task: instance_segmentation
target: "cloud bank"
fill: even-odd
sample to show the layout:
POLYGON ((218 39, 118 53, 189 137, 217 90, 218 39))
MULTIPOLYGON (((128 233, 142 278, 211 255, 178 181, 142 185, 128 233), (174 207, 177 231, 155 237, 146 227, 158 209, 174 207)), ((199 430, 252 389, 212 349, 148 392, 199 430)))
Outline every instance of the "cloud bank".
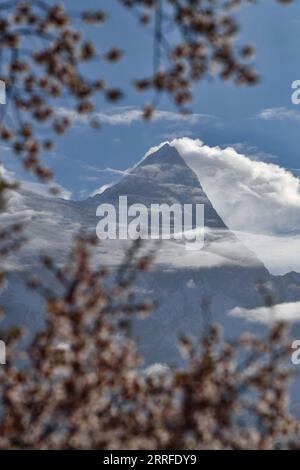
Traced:
POLYGON ((267 235, 300 235, 300 179, 287 170, 275 164, 255 160, 241 153, 230 147, 223 149, 219 147, 209 147, 199 140, 193 140, 188 138, 174 139, 171 144, 175 146, 188 164, 195 172, 216 209, 231 229, 267 235))
POLYGON ((231 310, 230 310, 229 314, 233 316, 247 319, 248 321, 264 323, 265 324, 270 324, 275 323, 279 321, 289 322, 300 321, 300 302, 298 301, 296 302, 290 302, 278 304, 271 307, 260 307, 253 309, 248 309, 237 307, 231 310))
POLYGON ((175 146, 187 163, 197 175, 202 186, 215 208, 229 228, 237 233, 239 237, 266 265, 273 273, 282 274, 292 270, 300 272, 300 180, 289 171, 273 163, 258 161, 232 148, 209 147, 200 140, 193 140, 189 138, 180 138, 169 142, 175 146))

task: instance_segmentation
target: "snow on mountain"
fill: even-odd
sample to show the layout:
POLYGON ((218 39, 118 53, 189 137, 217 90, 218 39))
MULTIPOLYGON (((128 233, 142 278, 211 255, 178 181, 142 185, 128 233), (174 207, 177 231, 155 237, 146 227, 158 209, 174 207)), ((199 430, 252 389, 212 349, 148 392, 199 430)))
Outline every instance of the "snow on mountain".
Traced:
MULTIPOLYGON (((300 300, 300 275, 296 273, 277 277, 271 275, 256 255, 243 245, 224 223, 214 208, 195 174, 188 166, 174 147, 166 144, 157 151, 147 156, 126 174, 123 179, 100 194, 81 202, 52 198, 23 189, 11 193, 6 213, 1 215, 1 224, 19 220, 25 223, 25 231, 28 241, 19 254, 13 256, 9 261, 12 271, 11 282, 1 298, 8 308, 13 307, 14 313, 6 322, 25 322, 31 331, 41 326, 41 301, 26 294, 21 286, 22 271, 38 272, 36 260, 41 249, 62 263, 70 248, 73 236, 81 230, 94 233, 99 219, 95 213, 100 204, 112 204, 117 210, 120 196, 127 196, 128 205, 139 203, 149 207, 153 204, 204 204, 205 234, 204 248, 197 251, 187 250, 183 242, 175 240, 165 240, 158 246, 152 270, 137 278, 136 295, 144 295, 156 301, 157 307, 151 316, 145 320, 134 321, 133 332, 145 357, 146 364, 159 363, 182 363, 177 347, 177 334, 182 331, 195 335, 203 334, 208 324, 213 321, 218 321, 223 325, 226 336, 233 337, 245 330, 262 331, 266 327, 260 321, 249 322, 243 316, 235 317, 227 313, 234 308, 253 309, 264 306, 265 297, 274 299, 274 303, 295 302, 300 300)), ((105 240, 101 244, 93 262, 116 267, 123 260, 124 252, 131 242, 125 240, 105 240)), ((153 249, 153 240, 144 241, 144 250, 153 249)))
MULTIPOLYGON (((241 265, 264 268, 262 264, 252 252, 246 248, 226 226, 212 205, 195 174, 187 165, 174 147, 166 144, 157 151, 147 156, 137 165, 119 182, 102 193, 80 203, 84 213, 95 226, 97 222, 95 215, 98 205, 107 203, 113 205, 117 210, 119 205, 119 196, 127 195, 128 206, 137 203, 150 207, 153 204, 178 204, 182 205, 187 204, 202 204, 206 207, 204 213, 205 237, 205 249, 197 252, 188 252, 183 244, 164 241, 161 248, 157 254, 156 261, 159 264, 181 268, 191 267, 195 268, 228 265, 241 265)), ((112 247, 116 257, 120 259, 117 255, 119 246, 123 249, 124 243, 113 242, 112 247)), ((111 256, 111 250, 108 249, 110 260, 104 259, 108 263, 113 263, 111 256)))

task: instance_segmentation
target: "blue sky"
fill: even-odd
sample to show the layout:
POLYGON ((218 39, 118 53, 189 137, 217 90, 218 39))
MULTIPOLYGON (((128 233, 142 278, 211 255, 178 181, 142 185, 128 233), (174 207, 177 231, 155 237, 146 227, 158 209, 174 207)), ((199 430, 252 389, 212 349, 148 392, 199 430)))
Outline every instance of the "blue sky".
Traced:
MULTIPOLYGON (((256 6, 248 6, 238 13, 242 28, 240 42, 252 42, 257 48, 255 64, 262 78, 260 84, 254 87, 238 88, 232 84, 215 81, 201 83, 195 86, 194 93, 195 97, 192 108, 195 115, 184 121, 175 114, 176 110, 168 98, 161 99, 157 119, 151 123, 143 123, 136 115, 145 98, 143 94, 136 94, 129 85, 132 78, 144 77, 152 69, 152 38, 151 31, 141 28, 131 14, 119 6, 116 0, 97 2, 99 6, 109 11, 109 20, 104 27, 93 29, 91 36, 103 53, 113 45, 120 45, 125 52, 125 59, 116 65, 104 66, 102 62, 93 65, 90 72, 107 78, 111 85, 125 83, 126 96, 115 108, 102 101, 96 105, 104 123, 100 131, 91 130, 86 124, 77 122, 69 134, 59 140, 56 150, 47 157, 47 162, 55 171, 57 182, 72 192, 75 198, 84 198, 101 186, 115 180, 120 175, 110 169, 124 170, 138 161, 149 148, 165 140, 183 136, 200 139, 210 146, 234 145, 243 153, 250 154, 256 158, 274 162, 286 168, 293 169, 300 168, 299 152, 300 108, 291 103, 291 83, 300 77, 300 2, 296 0, 292 6, 281 6, 274 0, 263 0, 256 6)), ((19 169, 9 152, 4 149, 3 156, 6 165, 18 173, 19 169)), ((66 0, 65 4, 73 9, 83 4, 78 0, 66 0)), ((85 0, 85 7, 95 7, 95 1, 85 0)))

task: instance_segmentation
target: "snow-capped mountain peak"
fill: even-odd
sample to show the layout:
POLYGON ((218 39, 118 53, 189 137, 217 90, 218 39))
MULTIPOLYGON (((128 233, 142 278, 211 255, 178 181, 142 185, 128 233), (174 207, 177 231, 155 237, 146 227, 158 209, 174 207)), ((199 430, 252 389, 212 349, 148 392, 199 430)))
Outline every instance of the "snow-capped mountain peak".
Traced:
POLYGON ((142 166, 156 164, 164 164, 175 165, 186 166, 186 164, 181 156, 175 147, 171 146, 169 143, 165 143, 157 150, 147 154, 145 158, 140 162, 139 166, 142 166))

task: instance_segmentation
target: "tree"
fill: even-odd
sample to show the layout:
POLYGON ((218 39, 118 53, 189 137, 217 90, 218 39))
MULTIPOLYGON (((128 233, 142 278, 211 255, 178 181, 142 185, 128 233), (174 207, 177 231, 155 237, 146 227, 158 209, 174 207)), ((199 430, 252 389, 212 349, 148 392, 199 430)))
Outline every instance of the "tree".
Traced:
POLYGON ((299 445, 299 422, 290 415, 288 408, 288 383, 292 373, 285 361, 291 350, 285 328, 281 325, 274 326, 265 339, 246 334, 231 344, 223 340, 217 327, 212 326, 200 345, 185 337, 179 338, 179 345, 187 361, 185 369, 161 367, 155 370, 141 371, 142 359, 138 353, 135 343, 126 333, 131 315, 149 314, 150 304, 133 300, 131 289, 135 275, 148 268, 150 259, 137 257, 139 245, 135 246, 125 264, 117 283, 108 282, 109 273, 104 269, 92 268, 91 261, 95 239, 77 240, 74 252, 66 266, 57 268, 52 260, 44 257, 43 262, 60 287, 59 295, 46 289, 33 279, 30 286, 43 292, 47 301, 45 329, 36 334, 25 354, 18 344, 22 331, 14 328, 7 335, 7 365, 0 368, 0 395, 3 408, 0 419, 0 449, 162 449, 166 450, 191 449, 255 449, 295 448, 299 445))

